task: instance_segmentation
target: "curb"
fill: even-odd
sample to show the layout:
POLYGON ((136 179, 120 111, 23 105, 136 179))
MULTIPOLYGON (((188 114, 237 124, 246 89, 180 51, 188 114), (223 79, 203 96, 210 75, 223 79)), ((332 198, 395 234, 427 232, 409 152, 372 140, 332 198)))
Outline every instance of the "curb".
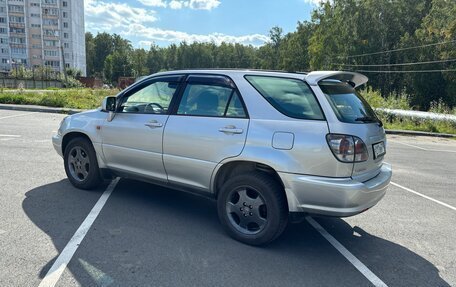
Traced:
POLYGON ((5 104, 0 104, 0 110, 11 110, 22 111, 37 112, 54 113, 71 114, 69 115, 74 114, 85 111, 86 110, 78 109, 61 108, 51 107, 41 106, 31 105, 27 105, 5 104))
POLYGON ((419 136, 437 137, 444 138, 456 138, 456 135, 454 134, 437 133, 429 132, 416 131, 402 130, 385 130, 386 134, 400 135, 419 136))
MULTIPOLYGON (((4 104, 0 104, 0 109, 7 110, 27 111, 34 112, 58 113, 67 114, 75 114, 86 110, 80 109, 59 108, 51 107, 40 106, 30 105, 26 105, 4 104)), ((445 138, 456 138, 456 135, 452 134, 437 133, 416 131, 402 130, 386 130, 387 134, 399 135, 420 136, 438 137, 445 138)))

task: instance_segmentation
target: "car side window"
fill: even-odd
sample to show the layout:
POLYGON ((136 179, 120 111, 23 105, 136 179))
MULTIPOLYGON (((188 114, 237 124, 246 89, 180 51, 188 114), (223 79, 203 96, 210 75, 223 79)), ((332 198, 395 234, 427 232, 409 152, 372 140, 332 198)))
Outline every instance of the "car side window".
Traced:
POLYGON ((170 81, 156 81, 143 87, 136 91, 134 91, 128 96, 123 98, 120 108, 120 112, 125 113, 156 114, 167 114, 168 112, 171 101, 178 87, 179 83, 170 81))
POLYGON ((238 93, 234 88, 215 85, 207 85, 203 83, 188 83, 182 97, 177 113, 179 115, 203 116, 214 117, 230 117, 243 118, 247 116, 243 106, 238 93))

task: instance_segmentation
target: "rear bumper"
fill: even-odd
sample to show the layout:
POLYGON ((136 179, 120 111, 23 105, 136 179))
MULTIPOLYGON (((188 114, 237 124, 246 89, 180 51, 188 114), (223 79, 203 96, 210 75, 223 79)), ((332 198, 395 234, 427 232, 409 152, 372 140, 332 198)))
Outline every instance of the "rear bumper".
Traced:
POLYGON ((391 165, 384 163, 381 168, 379 173, 376 177, 364 182, 360 182, 350 178, 332 178, 293 174, 278 172, 284 184, 290 212, 301 212, 331 216, 344 217, 358 214, 373 206, 379 202, 385 194, 391 179, 392 173, 391 165))

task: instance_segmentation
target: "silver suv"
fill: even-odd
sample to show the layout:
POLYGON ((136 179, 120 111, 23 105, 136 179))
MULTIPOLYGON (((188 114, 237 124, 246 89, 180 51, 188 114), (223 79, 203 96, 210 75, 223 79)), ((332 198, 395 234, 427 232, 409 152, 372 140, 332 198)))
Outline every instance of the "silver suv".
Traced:
POLYGON ((115 176, 133 178, 205 195, 216 199, 219 218, 226 231, 234 238, 248 244, 259 245, 271 242, 282 233, 288 221, 299 220, 303 214, 313 214, 342 217, 358 214, 372 207, 384 196, 392 174, 391 167, 383 162, 386 145, 385 133, 382 124, 366 101, 354 89, 367 82, 367 77, 356 73, 331 71, 312 72, 307 74, 244 70, 185 70, 159 73, 145 78, 113 97, 105 98, 101 108, 66 117, 53 140, 54 147, 63 158, 66 173, 71 183, 78 188, 89 189, 96 187, 103 179, 115 176))

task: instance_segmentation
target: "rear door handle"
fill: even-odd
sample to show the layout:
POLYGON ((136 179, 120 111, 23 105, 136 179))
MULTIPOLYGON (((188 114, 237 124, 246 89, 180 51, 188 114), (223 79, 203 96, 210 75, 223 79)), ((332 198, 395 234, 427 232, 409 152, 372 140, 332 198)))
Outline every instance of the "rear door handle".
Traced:
POLYGON ((227 126, 223 128, 218 129, 220 130, 218 131, 221 132, 231 134, 241 134, 243 133, 243 129, 237 128, 234 126, 227 126))
POLYGON ((153 121, 149 122, 144 124, 144 125, 149 127, 151 128, 155 128, 162 127, 163 125, 163 124, 156 121, 153 121))

